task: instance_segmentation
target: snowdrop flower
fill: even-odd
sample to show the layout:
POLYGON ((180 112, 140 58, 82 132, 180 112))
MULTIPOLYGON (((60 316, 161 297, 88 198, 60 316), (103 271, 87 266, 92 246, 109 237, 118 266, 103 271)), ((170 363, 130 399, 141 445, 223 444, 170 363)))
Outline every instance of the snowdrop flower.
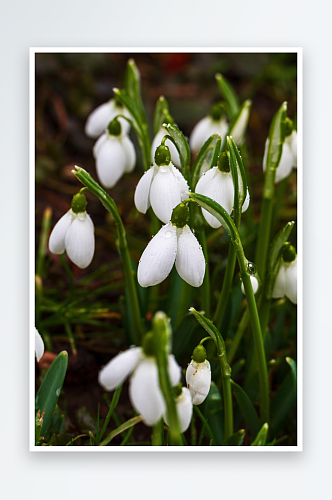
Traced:
POLYGON ((169 274, 173 268, 174 262, 178 273, 182 279, 192 286, 197 287, 201 286, 204 278, 205 270, 205 261, 202 249, 194 235, 187 224, 189 217, 189 209, 185 204, 181 203, 173 210, 171 221, 160 229, 158 233, 153 237, 144 251, 139 262, 137 276, 139 284, 143 287, 153 286, 162 282, 169 274))
POLYGON ((211 382, 211 373, 210 364, 206 357, 206 351, 203 345, 199 345, 194 349, 192 359, 187 368, 186 375, 186 380, 188 388, 190 391, 192 399, 192 403, 195 405, 201 405, 209 393, 211 382))
MULTIPOLYGON (((167 130, 162 126, 154 138, 152 143, 151 152, 151 160, 152 164, 154 162, 154 158, 155 152, 157 148, 161 143, 162 140, 164 136, 168 134, 167 130)), ((166 140, 165 143, 168 147, 170 151, 171 156, 171 160, 174 165, 179 168, 181 167, 181 163, 179 154, 177 149, 173 142, 169 140, 166 140)))
POLYGON ((272 295, 273 298, 283 298, 285 295, 292 303, 297 304, 297 257, 295 249, 292 245, 286 244, 282 252, 282 256, 279 270, 276 278, 272 295))
MULTIPOLYGON (((143 347, 133 347, 117 355, 107 364, 100 371, 98 380, 101 386, 108 391, 112 391, 123 382, 128 376, 132 374, 129 387, 129 395, 132 405, 137 412, 142 415, 144 422, 151 427, 157 423, 166 411, 166 405, 159 385, 158 370, 154 356, 152 354, 152 333, 148 333, 145 337, 143 343, 143 347)), ((168 355, 168 369, 171 385, 174 386, 179 383, 181 376, 181 369, 178 365, 173 355, 168 355)))
POLYGON ((94 239, 94 228, 93 223, 90 217, 86 212, 87 201, 83 194, 77 193, 72 200, 71 209, 57 222, 50 236, 49 243, 49 250, 55 254, 62 254, 65 250, 69 258, 72 262, 82 269, 86 268, 91 263, 94 253, 95 242, 94 239))
POLYGON ((211 109, 209 115, 204 118, 197 123, 192 132, 190 136, 189 141, 190 147, 193 152, 198 152, 210 136, 216 133, 220 135, 222 142, 227 134, 228 129, 228 125, 225 117, 223 108, 221 104, 215 104, 211 109))
POLYGON ((161 145, 156 149, 155 158, 155 163, 143 176, 136 187, 134 199, 135 205, 138 211, 145 214, 150 205, 158 218, 164 223, 168 223, 171 219, 172 211, 176 206, 187 198, 186 192, 189 188, 187 182, 180 172, 171 161, 170 149, 167 146, 161 145))
MULTIPOLYGON (((89 116, 86 123, 85 128, 85 134, 92 138, 97 138, 104 132, 108 125, 117 115, 121 114, 129 118, 130 118, 130 115, 126 108, 122 106, 121 102, 115 98, 113 98, 107 102, 97 107, 89 116)), ((121 124, 124 134, 128 134, 130 129, 130 124, 124 118, 118 117, 121 124)))
MULTIPOLYGON (((183 433, 187 430, 190 424, 192 416, 193 409, 193 405, 190 390, 184 387, 180 384, 172 389, 176 392, 176 402, 175 400, 177 412, 179 422, 180 432, 183 433)), ((167 413, 166 411, 164 415, 164 420, 167 425, 169 425, 167 413)))
MULTIPOLYGON (((275 184, 279 182, 283 179, 289 176, 291 172, 293 167, 296 168, 297 166, 297 132, 294 130, 292 130, 292 121, 288 119, 286 121, 286 135, 282 150, 280 161, 276 170, 275 184)), ((269 139, 267 138, 265 145, 264 155, 263 160, 263 170, 265 173, 266 167, 267 158, 269 143, 269 139)))
MULTIPOLYGON (((234 204, 234 186, 231 172, 230 171, 227 158, 221 154, 218 158, 217 165, 204 173, 197 183, 195 190, 196 193, 209 197, 218 203, 231 215, 234 204)), ((218 228, 222 225, 219 220, 206 210, 202 209, 203 216, 209 225, 214 228, 218 228)), ((250 199, 248 190, 246 197, 242 207, 242 213, 248 208, 250 199)))
MULTIPOLYGON (((254 276, 250 276, 251 283, 253 290, 253 292, 255 295, 259 287, 259 283, 256 277, 254 276)), ((241 290, 244 295, 245 295, 245 291, 243 283, 241 283, 241 290)))
POLYGON ((37 361, 38 363, 42 357, 44 353, 44 343, 37 329, 35 327, 35 354, 37 361))
POLYGON ((109 125, 107 130, 99 138, 95 144, 93 149, 93 153, 96 160, 96 168, 98 177, 102 185, 106 188, 113 188, 125 172, 128 173, 134 169, 136 161, 136 155, 134 147, 128 136, 121 134, 122 127, 118 119, 114 119, 109 125))

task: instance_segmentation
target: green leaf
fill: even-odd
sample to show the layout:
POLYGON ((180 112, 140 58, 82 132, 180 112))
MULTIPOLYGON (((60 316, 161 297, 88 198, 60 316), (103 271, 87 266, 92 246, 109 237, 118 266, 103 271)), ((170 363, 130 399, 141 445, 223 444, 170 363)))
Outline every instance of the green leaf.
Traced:
POLYGON ((252 102, 250 100, 246 100, 241 107, 237 115, 234 120, 231 124, 229 130, 227 134, 228 136, 232 136, 236 144, 240 146, 243 144, 248 123, 249 119, 252 102))
POLYGON ((98 431, 96 439, 98 446, 104 434, 114 411, 117 406, 122 390, 123 384, 120 384, 116 389, 113 395, 111 403, 105 420, 102 429, 100 433, 99 434, 99 429, 97 429, 98 431))
POLYGON ((140 74, 134 60, 130 59, 127 63, 124 80, 124 86, 127 93, 135 104, 137 110, 139 114, 141 121, 146 122, 146 118, 143 104, 141 96, 140 81, 140 74))
POLYGON ((189 145, 186 139, 181 131, 174 125, 165 123, 164 128, 166 129, 170 139, 176 147, 179 153, 181 164, 182 169, 186 172, 189 167, 190 163, 190 150, 189 145))
POLYGON ((281 255, 281 250, 283 246, 288 240, 290 234, 296 222, 292 221, 287 223, 276 235, 272 242, 270 251, 268 259, 267 272, 267 283, 266 292, 267 298, 271 298, 272 296, 275 281, 280 265, 281 255))
POLYGON ((264 446, 266 445, 267 435, 268 437, 269 425, 266 423, 264 423, 262 427, 259 431, 255 439, 251 444, 251 446, 264 446))
POLYGON ((192 312, 196 319, 206 331, 213 339, 215 343, 217 348, 218 356, 226 356, 226 350, 224 341, 220 333, 213 323, 202 314, 197 311, 192 307, 189 309, 191 313, 192 312))
POLYGON ((201 176, 207 171, 211 168, 216 165, 218 155, 220 151, 221 143, 221 138, 219 134, 215 134, 209 137, 200 150, 194 162, 192 170, 192 179, 191 186, 193 190, 194 190, 197 183, 201 176))
POLYGON ((224 414, 223 409, 222 398, 220 393, 215 383, 212 380, 209 392, 204 403, 205 410, 205 414, 206 418, 215 438, 216 444, 220 446, 223 445, 224 437, 224 414))
POLYGON ((288 357, 286 357, 286 361, 289 365, 291 369, 291 372, 293 380, 294 385, 295 393, 297 393, 297 367, 296 363, 292 358, 288 357))
POLYGON ((105 440, 100 443, 100 446, 106 446, 113 438, 132 427, 138 423, 142 421, 142 416, 137 416, 127 421, 111 432, 105 439, 105 440))
POLYGON ((153 124, 154 135, 157 135, 161 127, 165 121, 165 117, 170 114, 169 113, 169 108, 168 103, 165 97, 164 96, 160 96, 158 100, 155 108, 153 124))
POLYGON ((246 174, 244 166, 240 152, 235 143, 233 137, 227 138, 228 147, 230 152, 232 164, 236 166, 236 172, 234 168, 234 174, 237 173, 238 184, 239 188, 239 192, 240 210, 242 210, 242 206, 245 200, 247 192, 247 183, 246 174))
POLYGON ((228 104, 231 115, 231 118, 234 118, 238 113, 240 107, 239 102, 237 96, 230 83, 219 73, 214 76, 215 77, 220 90, 221 94, 228 104))
POLYGON ((273 435, 277 435, 283 426, 288 417, 291 410, 296 402, 296 392, 294 387, 293 376, 291 373, 288 373, 278 389, 274 397, 271 401, 271 428, 273 435))
POLYGON ((242 446, 243 444, 244 439, 245 435, 245 431, 244 429, 240 429, 240 430, 229 437, 227 441, 224 441, 224 445, 227 446, 242 446))
POLYGON ((245 422, 248 427, 251 434, 256 436, 259 431, 260 427, 260 422, 258 416, 254 407, 251 401, 244 390, 237 384, 232 380, 231 381, 232 389, 245 422))
POLYGON ((66 351, 62 351, 56 358, 48 370, 37 393, 35 401, 35 406, 36 414, 40 409, 40 414, 41 416, 44 412, 43 421, 40 437, 44 437, 46 433, 54 411, 61 391, 65 376, 68 362, 68 354, 66 351))

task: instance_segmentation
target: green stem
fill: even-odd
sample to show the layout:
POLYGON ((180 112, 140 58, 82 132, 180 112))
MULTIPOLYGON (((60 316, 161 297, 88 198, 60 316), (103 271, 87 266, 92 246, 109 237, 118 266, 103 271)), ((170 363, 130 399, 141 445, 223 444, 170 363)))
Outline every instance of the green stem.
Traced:
POLYGON ((226 359, 224 355, 222 360, 220 355, 219 357, 221 364, 222 384, 223 388, 224 404, 224 431, 226 441, 233 433, 233 413, 232 398, 230 377, 231 371, 226 359))
POLYGON ((182 289, 180 299, 178 306, 177 313, 174 325, 174 329, 175 329, 179 326, 186 314, 188 314, 188 310, 190 305, 192 288, 188 283, 183 280, 182 281, 182 289))
POLYGON ((106 430, 113 413, 118 403, 122 389, 122 385, 121 383, 116 389, 113 396, 110 407, 109 408, 103 427, 101 431, 97 436, 97 445, 99 445, 106 430))
POLYGON ((115 222, 118 238, 118 247, 123 267, 128 294, 131 314, 133 323, 133 327, 136 345, 140 345, 143 332, 143 327, 139 303, 136 285, 128 248, 125 229, 115 202, 86 171, 76 166, 77 170, 73 172, 83 185, 89 188, 90 191, 97 196, 105 208, 113 217, 115 222))
POLYGON ((163 419, 160 419, 158 423, 157 424, 153 426, 152 441, 152 446, 162 446, 163 444, 163 440, 164 424, 163 419))
POLYGON ((207 247, 206 242, 205 231, 203 230, 199 232, 198 231, 197 235, 202 248, 206 263, 204 279, 203 283, 199 289, 199 293, 201 301, 201 309, 205 311, 205 315, 210 318, 210 302, 211 304, 210 295, 210 281, 209 264, 207 247))
POLYGON ((234 337, 229 347, 227 354, 227 356, 229 364, 232 364, 234 358, 239 345, 242 339, 244 333, 249 323, 250 317, 249 311, 247 307, 243 314, 234 337))
POLYGON ((227 264, 223 282, 221 291, 219 295, 218 301, 213 320, 216 325, 216 327, 220 330, 222 324, 222 320, 227 306, 232 283, 233 279, 236 260, 236 254, 234 246, 230 242, 227 264))
POLYGON ((271 229, 273 213, 273 197, 263 198, 261 213, 262 214, 259 229, 255 260, 258 272, 263 282, 265 278, 266 265, 267 261, 267 256, 270 243, 271 229))
POLYGON ((67 322, 65 322, 65 329, 68 336, 69 342, 72 352, 74 356, 77 356, 77 351, 73 334, 72 330, 69 323, 67 322))
POLYGON ((45 258, 47 251, 48 240, 52 215, 52 210, 48 206, 44 211, 42 220, 41 233, 39 243, 37 259, 36 270, 36 274, 42 277, 43 275, 43 266, 45 258))

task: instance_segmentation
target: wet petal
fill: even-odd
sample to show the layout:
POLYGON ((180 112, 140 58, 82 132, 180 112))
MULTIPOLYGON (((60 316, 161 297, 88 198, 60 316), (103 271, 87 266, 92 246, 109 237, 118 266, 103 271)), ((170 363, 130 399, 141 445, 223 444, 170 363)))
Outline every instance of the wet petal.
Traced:
POLYGON ((178 245, 176 259, 175 263, 177 271, 181 278, 189 284, 195 287, 199 287, 203 283, 205 271, 205 264, 206 266, 204 255, 202 249, 193 233, 191 231, 188 225, 185 225, 178 239, 178 245))
POLYGON ((136 187, 134 198, 134 202, 136 207, 138 211, 145 214, 150 205, 150 189, 155 169, 154 165, 151 168, 144 173, 136 187))
POLYGON ((170 223, 162 227, 156 235, 152 239, 142 254, 138 267, 137 276, 139 284, 143 287, 155 285, 162 282, 169 274, 174 264, 177 250, 177 243, 176 228, 170 223))
POLYGON ((151 357, 145 357, 139 364, 134 372, 130 381, 129 392, 129 396, 134 409, 140 414, 141 414, 146 424, 151 426, 157 423, 162 416, 165 410, 165 404, 159 385, 158 376, 158 372, 155 360, 151 357))
POLYGON ((119 139, 108 135, 107 141, 104 142, 100 148, 98 148, 96 160, 96 168, 99 180, 104 187, 109 188, 114 187, 121 177, 122 177, 127 160, 126 154, 119 139))
MULTIPOLYGON (((207 196, 214 200, 219 203, 230 215, 233 209, 234 197, 234 187, 231 174, 226 172, 221 172, 216 166, 205 174, 204 175, 197 184, 195 192, 207 196), (208 180, 206 180, 206 176, 208 176, 208 180), (213 174, 209 173, 213 171, 213 174)), ((202 213, 208 224, 214 228, 220 227, 221 223, 205 209, 202 209, 202 213)))
POLYGON ((128 173, 132 172, 135 166, 136 162, 136 154, 134 146, 131 140, 126 136, 122 136, 121 139, 122 144, 126 157, 126 161, 124 170, 128 173))
POLYGON ((285 294, 289 299, 292 303, 297 304, 297 257, 293 262, 287 263, 285 265, 285 294))
POLYGON ((93 155, 95 159, 96 159, 99 149, 104 145, 107 140, 109 136, 109 134, 105 132, 104 134, 103 134, 99 137, 94 145, 93 150, 93 155))
POLYGON ((35 353, 37 361, 38 362, 42 357, 44 353, 44 344, 42 338, 39 333, 37 329, 35 327, 35 353))
MULTIPOLYGON (((254 276, 250 276, 250 279, 253 290, 253 292, 255 295, 259 287, 259 283, 256 277, 254 276)), ((241 286, 241 290, 244 295, 246 296, 244 286, 242 281, 241 286)))
POLYGON ((49 241, 49 251, 55 254, 60 254, 64 253, 65 249, 65 236, 67 231, 71 224, 73 219, 76 217, 73 213, 71 208, 65 215, 61 217, 53 229, 49 241))
POLYGON ((242 208, 242 213, 243 213, 248 209, 250 202, 250 196, 248 188, 247 191, 246 197, 243 203, 242 208))
POLYGON ((85 128, 85 134, 92 138, 97 138, 103 133, 114 116, 114 102, 115 101, 111 100, 106 103, 102 104, 95 109, 89 116, 86 123, 85 128))
POLYGON ((250 101, 246 101, 247 105, 242 108, 242 111, 231 131, 231 135, 238 146, 241 146, 243 143, 245 138, 245 134, 250 115, 251 105, 250 101))
POLYGON ((192 402, 194 405, 198 405, 202 403, 205 399, 209 392, 211 383, 211 372, 209 360, 205 360, 204 363, 198 363, 192 360, 187 369, 186 374, 186 379, 187 385, 192 397, 192 402))
POLYGON ((294 130, 293 129, 290 139, 290 146, 293 156, 293 167, 296 168, 297 168, 297 132, 294 130))
POLYGON ((111 360, 103 367, 99 373, 98 380, 99 384, 107 391, 112 391, 122 383, 135 369, 139 363, 144 357, 141 347, 134 347, 120 353, 111 360))
POLYGON ((86 268, 91 263, 94 253, 94 249, 95 245, 93 225, 89 220, 89 216, 85 212, 79 214, 72 223, 66 233, 65 240, 65 245, 67 254, 71 261, 82 269, 86 268))
MULTIPOLYGON (((191 396, 189 389, 182 387, 182 393, 177 397, 176 401, 176 405, 179 422, 180 430, 181 433, 185 432, 188 428, 190 424, 193 410, 193 406, 191 396)), ((168 421, 167 410, 164 415, 164 418, 166 425, 169 425, 168 421)))
POLYGON ((167 166, 160 166, 151 184, 150 195, 150 200, 151 206, 155 214, 162 222, 167 223, 170 221, 173 209, 181 202, 181 196, 178 182, 171 169, 167 166))
POLYGON ((177 168, 172 165, 172 171, 174 176, 175 176, 180 192, 181 197, 181 201, 183 201, 188 198, 188 195, 185 193, 190 190, 190 189, 187 182, 182 174, 177 168))
POLYGON ((280 267, 277 275, 276 278, 272 295, 273 298, 281 298, 285 296, 285 266, 283 261, 281 261, 280 267))
POLYGON ((219 133, 222 137, 222 140, 227 131, 227 127, 224 126, 225 122, 224 120, 215 121, 208 116, 198 122, 194 128, 190 136, 189 141, 190 147, 193 152, 198 152, 204 144, 209 137, 215 133, 219 133))
POLYGON ((279 182, 283 179, 289 176, 292 170, 293 166, 293 155, 289 145, 287 141, 285 141, 283 145, 282 153, 280 161, 278 166, 276 170, 276 174, 275 183, 279 182))

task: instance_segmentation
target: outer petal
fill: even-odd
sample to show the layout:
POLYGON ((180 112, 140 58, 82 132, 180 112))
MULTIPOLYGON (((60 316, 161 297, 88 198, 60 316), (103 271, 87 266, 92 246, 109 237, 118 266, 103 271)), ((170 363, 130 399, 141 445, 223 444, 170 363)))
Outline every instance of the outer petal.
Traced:
POLYGON ((37 329, 35 327, 35 353, 37 361, 38 363, 44 353, 44 344, 42 338, 39 333, 37 329))
POLYGON ((111 188, 115 186, 123 174, 127 160, 126 154, 122 145, 121 139, 108 135, 107 139, 97 151, 96 166, 98 177, 102 185, 107 188, 111 188))
POLYGON ((72 211, 71 208, 65 215, 61 217, 55 226, 50 236, 49 243, 49 249, 52 253, 56 254, 60 254, 64 253, 65 249, 65 239, 66 233, 72 222, 76 217, 76 215, 72 211))
POLYGON ((99 106, 90 114, 87 120, 85 127, 85 134, 92 138, 96 138, 100 136, 105 130, 111 120, 114 116, 114 102, 115 101, 111 100, 99 106))
MULTIPOLYGON (((202 194, 214 200, 219 203, 230 215, 233 209, 234 197, 234 187, 231 174, 229 173, 222 172, 216 167, 209 170, 200 180, 197 184, 195 192, 202 194), (211 181, 203 180, 208 174, 211 181), (213 178, 211 173, 209 172, 213 171, 213 178), (202 184, 203 186, 203 192, 202 192, 202 184)), ((202 208, 202 212, 206 220, 213 228, 217 228, 221 226, 220 222, 206 210, 202 208)))
MULTIPOLYGON (((250 276, 251 283, 253 290, 253 292, 255 295, 259 287, 259 284, 257 278, 254 276, 250 276)), ((241 283, 241 287, 242 293, 246 295, 243 283, 241 283)))
POLYGON ((169 166, 160 166, 151 184, 150 195, 150 200, 151 206, 155 214, 162 222, 167 223, 170 221, 173 209, 181 202, 181 196, 178 182, 171 169, 169 166))
POLYGON ((144 287, 155 285, 162 282, 169 274, 174 264, 177 250, 177 242, 176 229, 170 222, 160 229, 158 233, 154 236, 144 251, 139 262, 137 274, 138 281, 141 286, 144 287))
POLYGON ((144 173, 136 187, 134 198, 135 205, 138 211, 145 214, 150 205, 150 190, 151 184, 155 170, 155 166, 153 166, 144 173))
POLYGON ((218 168, 217 166, 214 167, 208 170, 202 175, 197 183, 195 190, 196 193, 200 194, 204 194, 205 192, 206 187, 213 179, 217 172, 218 168))
POLYGON ((88 215, 87 216, 86 212, 78 214, 78 215, 70 226, 66 233, 65 240, 65 245, 67 254, 71 261, 82 269, 86 268, 91 263, 94 253, 95 244, 93 224, 88 215))
POLYGON ((96 160, 97 156, 99 150, 105 143, 108 140, 109 134, 106 132, 99 137, 94 145, 93 150, 93 155, 96 160))
MULTIPOLYGON (((156 149, 161 143, 162 138, 169 133, 162 127, 156 135, 152 143, 151 154, 151 160, 153 164, 155 160, 154 157, 156 149)), ((169 140, 165 140, 165 145, 169 147, 171 155, 171 159, 172 163, 178 167, 182 166, 181 165, 179 154, 175 146, 172 141, 169 140)))
POLYGON ((289 176, 292 170, 293 166, 293 155, 290 147, 288 143, 288 141, 285 141, 283 145, 282 153, 280 161, 278 166, 276 170, 276 174, 275 183, 279 182, 283 179, 289 176))
POLYGON ((103 367, 99 373, 98 380, 99 384, 106 390, 111 391, 121 384, 135 369, 139 363, 144 357, 141 347, 133 347, 117 355, 103 367))
POLYGON ((250 202, 250 196, 248 188, 247 191, 246 197, 242 206, 242 213, 243 213, 248 209, 250 202))
POLYGON ((150 357, 145 357, 138 365, 131 379, 129 389, 129 396, 134 409, 141 414, 146 424, 151 426, 157 423, 162 416, 165 410, 165 403, 159 386, 158 377, 158 370, 154 358, 150 357))
POLYGON ((187 182, 182 174, 177 168, 172 165, 172 171, 177 181, 180 192, 181 197, 181 201, 183 201, 188 198, 188 195, 185 193, 190 190, 189 186, 188 186, 187 182))
POLYGON ((225 120, 214 121, 208 116, 198 122, 194 128, 190 136, 189 141, 190 147, 193 152, 198 152, 208 138, 215 133, 220 133, 220 130, 224 130, 223 125, 225 120))
POLYGON ((187 224, 181 231, 181 233, 178 239, 178 248, 175 263, 178 273, 183 280, 195 287, 199 287, 203 283, 205 272, 205 267, 206 265, 204 255, 202 249, 193 233, 191 231, 187 224))
POLYGON ((289 300, 295 304, 297 304, 297 257, 293 262, 289 263, 285 263, 285 294, 289 299, 289 300))
POLYGON ((281 298, 285 296, 285 266, 283 261, 282 259, 280 266, 275 282, 273 291, 272 296, 274 298, 281 298))
POLYGON ((294 129, 293 131, 290 138, 290 145, 293 156, 293 167, 297 168, 297 133, 294 129))
POLYGON ((174 386, 178 384, 180 382, 181 378, 181 369, 177 362, 176 361, 174 355, 173 356, 172 354, 168 356, 168 368, 170 380, 171 385, 174 386))
MULTIPOLYGON (((190 424, 192 416, 193 409, 193 405, 189 389, 182 387, 182 393, 177 397, 176 402, 177 412, 179 420, 180 430, 182 433, 186 431, 190 424)), ((166 424, 169 425, 168 423, 167 412, 165 412, 164 419, 166 424)))
POLYGON ((187 385, 192 397, 193 404, 198 405, 202 403, 205 399, 209 392, 211 383, 211 375, 210 364, 208 360, 205 360, 204 363, 198 363, 192 360, 187 369, 186 374, 186 379, 187 385))
POLYGON ((136 162, 136 154, 134 146, 132 142, 127 135, 121 137, 121 140, 126 157, 125 170, 125 172, 129 173, 132 172, 135 166, 136 162))
MULTIPOLYGON (((120 114, 125 116, 130 119, 131 119, 131 115, 125 107, 119 107, 114 104, 114 111, 113 115, 111 119, 113 119, 115 116, 120 114)), ((121 126, 121 131, 122 135, 128 135, 130 131, 130 125, 128 121, 123 118, 120 117, 119 119, 121 126)))
POLYGON ((251 106, 249 105, 248 105, 243 108, 240 116, 236 123, 231 132, 234 140, 237 145, 241 146, 243 143, 245 138, 245 134, 247 126, 249 119, 251 106))

